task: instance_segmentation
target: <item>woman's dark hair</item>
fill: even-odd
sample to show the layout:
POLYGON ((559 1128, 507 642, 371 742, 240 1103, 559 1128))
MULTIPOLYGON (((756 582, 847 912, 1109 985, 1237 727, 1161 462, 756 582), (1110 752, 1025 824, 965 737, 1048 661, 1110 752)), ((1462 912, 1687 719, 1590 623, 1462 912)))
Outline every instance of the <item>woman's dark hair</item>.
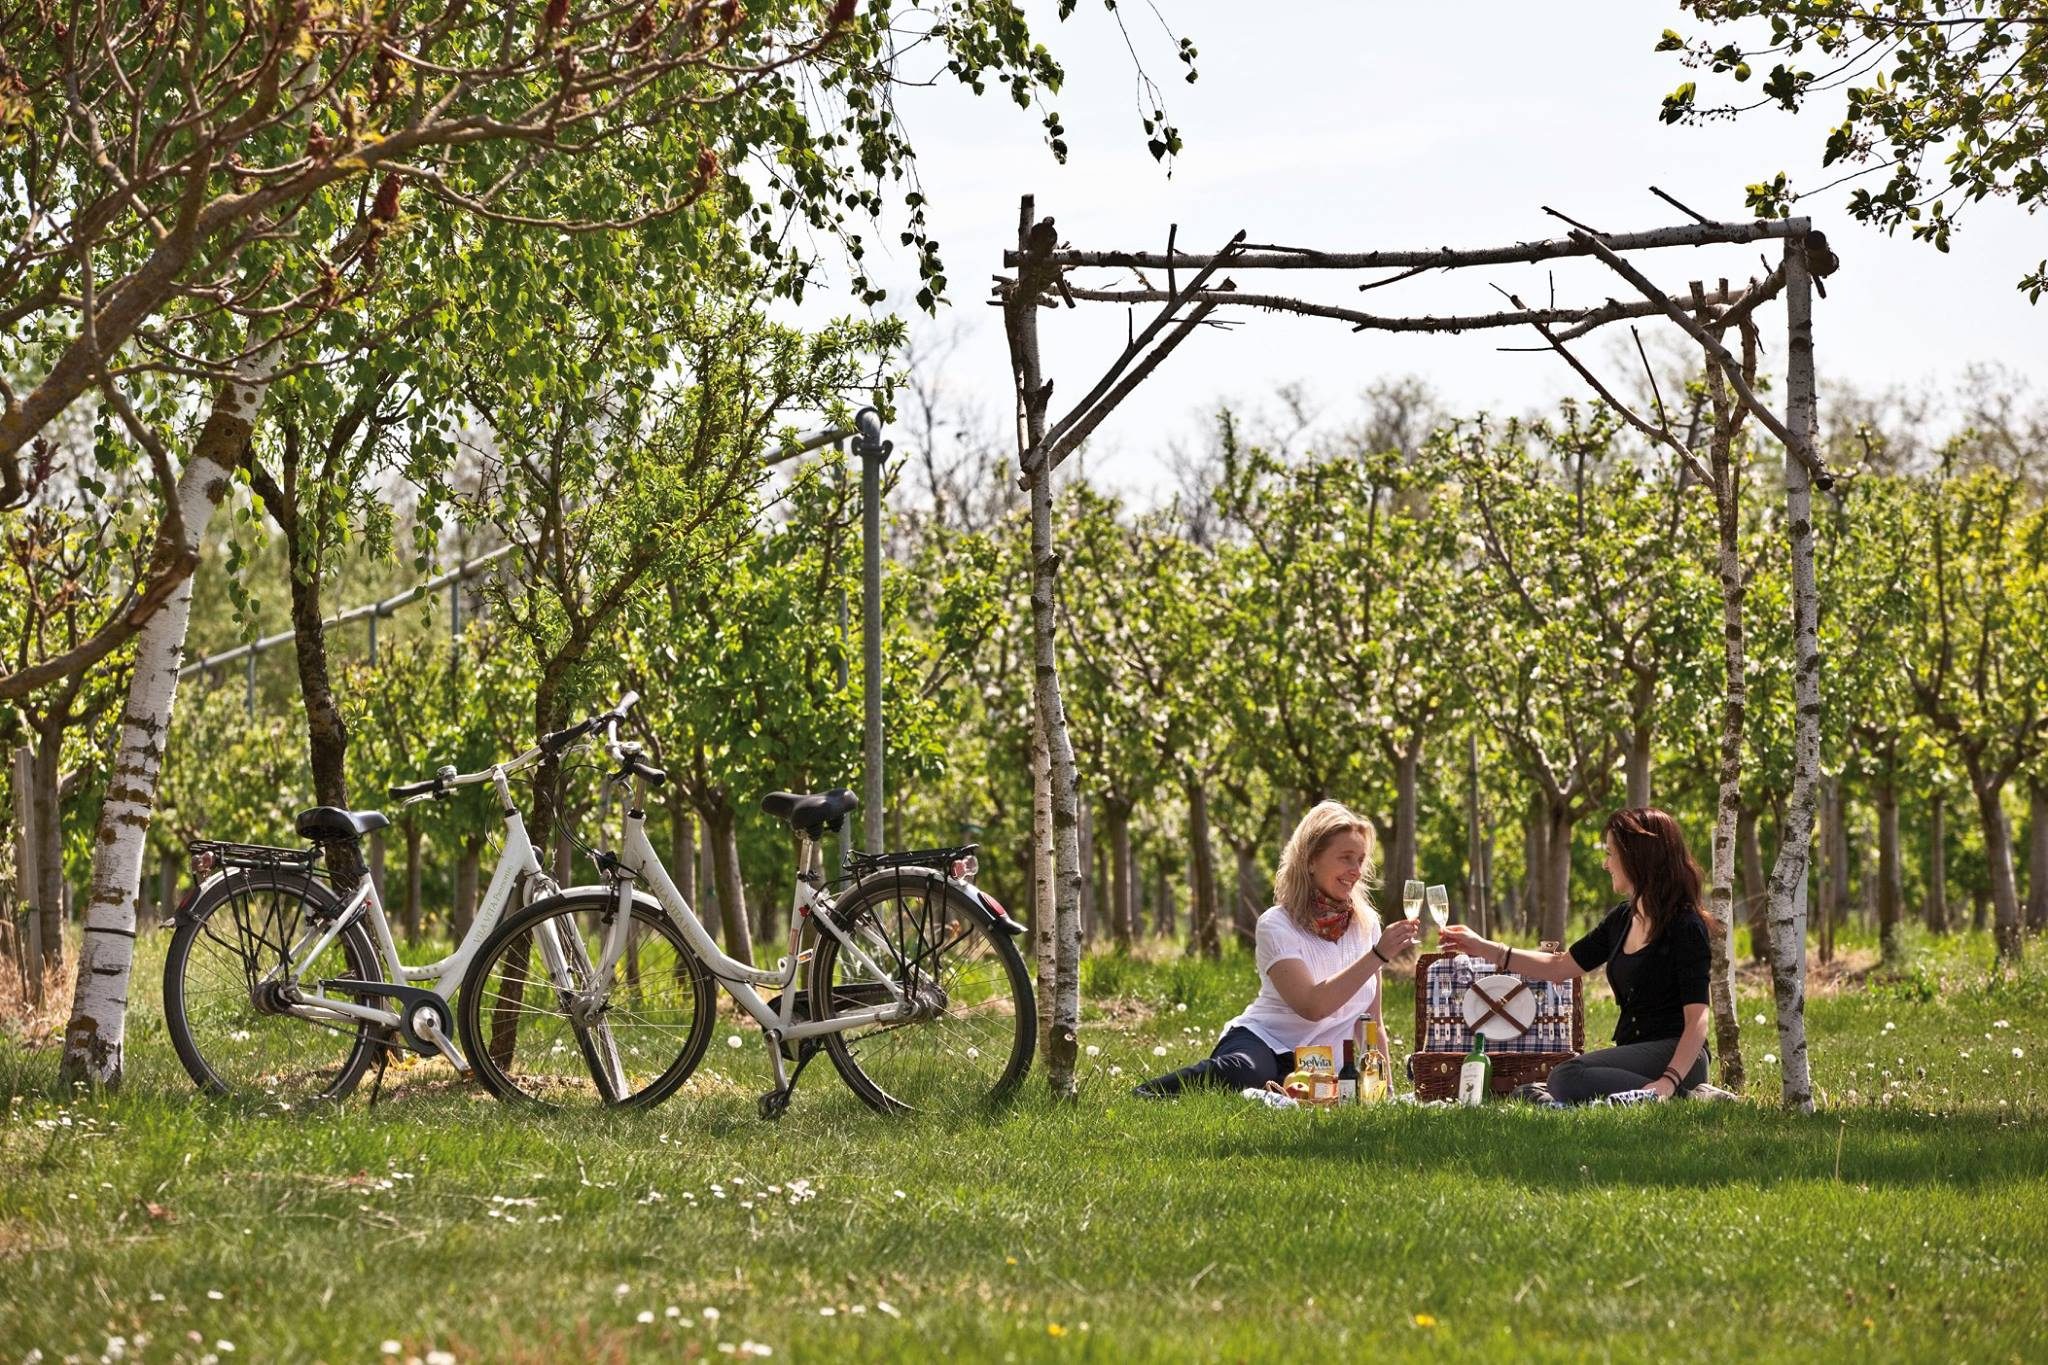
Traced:
POLYGON ((1648 921, 1650 941, 1662 936, 1666 929, 1687 914, 1699 916, 1702 926, 1711 930, 1702 901, 1702 872, 1689 851, 1678 822, 1669 813, 1657 808, 1626 808, 1613 813, 1605 826, 1605 837, 1613 842, 1623 870, 1648 921))

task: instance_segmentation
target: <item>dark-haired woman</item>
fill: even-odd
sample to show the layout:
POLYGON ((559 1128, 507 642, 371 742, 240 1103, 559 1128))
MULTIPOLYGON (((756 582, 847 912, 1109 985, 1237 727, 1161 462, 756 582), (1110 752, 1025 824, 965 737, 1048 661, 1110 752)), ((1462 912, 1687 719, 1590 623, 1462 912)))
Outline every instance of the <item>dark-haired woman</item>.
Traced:
POLYGON ((1650 807, 1617 811, 1605 826, 1606 866, 1616 891, 1625 898, 1591 931, 1562 953, 1537 952, 1485 940, 1464 925, 1448 926, 1441 933, 1446 946, 1534 980, 1570 981, 1604 965, 1620 1011, 1612 1047, 1588 1053, 1555 1068, 1547 1081, 1551 1098, 1562 1103, 1659 1101, 1694 1089, 1706 1079, 1709 983, 1712 958, 1706 917, 1701 902, 1701 874, 1672 815, 1650 807))

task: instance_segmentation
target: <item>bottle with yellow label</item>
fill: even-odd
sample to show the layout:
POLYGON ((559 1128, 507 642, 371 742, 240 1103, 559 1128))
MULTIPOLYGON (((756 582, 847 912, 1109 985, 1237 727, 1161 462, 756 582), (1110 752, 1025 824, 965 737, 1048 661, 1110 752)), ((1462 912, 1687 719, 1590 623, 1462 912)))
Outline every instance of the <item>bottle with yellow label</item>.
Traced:
POLYGON ((1373 1103, 1386 1099, 1390 1091, 1390 1082, 1384 1067, 1383 1047, 1378 1020, 1362 1016, 1357 1025, 1358 1045, 1361 1061, 1359 1070, 1358 1103, 1373 1103))

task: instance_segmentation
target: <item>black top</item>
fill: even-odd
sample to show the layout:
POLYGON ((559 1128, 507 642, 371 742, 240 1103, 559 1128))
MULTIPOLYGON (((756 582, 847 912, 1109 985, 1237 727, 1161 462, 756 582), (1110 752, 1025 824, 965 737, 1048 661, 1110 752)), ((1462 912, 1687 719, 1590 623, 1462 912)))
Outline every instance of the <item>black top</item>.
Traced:
POLYGON ((1658 937, 1634 952, 1622 951, 1630 930, 1632 903, 1624 900, 1612 909, 1596 927, 1569 948, 1570 956, 1587 973, 1604 964, 1621 1013, 1612 1040, 1618 1045, 1680 1037, 1684 1030, 1684 1006, 1709 1003, 1711 949, 1704 919, 1696 913, 1681 915, 1658 937))

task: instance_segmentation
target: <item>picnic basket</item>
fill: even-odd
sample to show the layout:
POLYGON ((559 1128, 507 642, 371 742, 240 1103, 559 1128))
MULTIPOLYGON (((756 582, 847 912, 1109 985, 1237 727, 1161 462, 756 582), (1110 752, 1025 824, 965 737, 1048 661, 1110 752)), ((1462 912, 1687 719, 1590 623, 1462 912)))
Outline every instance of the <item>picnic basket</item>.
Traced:
MULTIPOLYGON (((1430 968, 1439 962, 1450 964, 1455 973, 1455 953, 1436 952, 1419 955, 1415 967, 1416 1030, 1407 1068, 1419 1101, 1454 1099, 1460 1068, 1471 1045, 1471 1034, 1462 1014, 1463 991, 1429 990, 1430 968)), ((1538 1011, 1525 1037, 1529 1043, 1489 1050, 1492 1066, 1491 1088, 1503 1097, 1522 1083, 1545 1080, 1554 1067, 1578 1055, 1584 1047, 1584 1020, 1582 982, 1551 983, 1541 995, 1538 1011)), ((1559 944, 1545 941, 1543 951, 1559 951, 1559 944)))

